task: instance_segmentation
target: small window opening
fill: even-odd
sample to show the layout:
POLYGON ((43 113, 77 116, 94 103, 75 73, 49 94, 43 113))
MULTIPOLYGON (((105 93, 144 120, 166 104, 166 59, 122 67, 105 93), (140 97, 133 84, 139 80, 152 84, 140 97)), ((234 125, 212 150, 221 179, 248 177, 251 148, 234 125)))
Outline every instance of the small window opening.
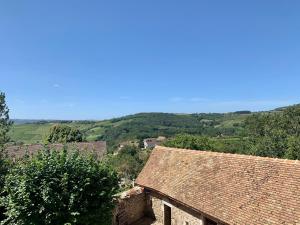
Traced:
POLYGON ((169 206, 165 205, 164 206, 164 225, 171 225, 171 208, 169 206))
POLYGON ((217 225, 217 222, 214 221, 207 218, 205 220, 205 225, 217 225))

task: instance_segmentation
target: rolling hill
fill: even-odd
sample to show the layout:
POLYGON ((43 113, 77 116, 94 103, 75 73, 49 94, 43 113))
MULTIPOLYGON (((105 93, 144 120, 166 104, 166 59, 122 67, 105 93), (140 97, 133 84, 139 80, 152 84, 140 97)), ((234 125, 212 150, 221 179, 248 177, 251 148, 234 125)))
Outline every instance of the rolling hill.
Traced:
POLYGON ((235 136, 240 134, 243 130, 243 120, 251 114, 238 113, 228 113, 224 114, 218 113, 211 113, 207 114, 203 113, 197 114, 183 114, 161 113, 141 113, 108 120, 98 121, 30 121, 22 120, 22 123, 15 123, 10 131, 10 135, 13 141, 21 143, 41 143, 52 125, 59 123, 63 123, 80 129, 84 134, 87 141, 106 140, 111 145, 116 145, 123 141, 135 139, 141 139, 149 137, 162 136, 172 136, 179 133, 199 134, 203 135, 214 136, 221 134, 227 136, 235 136))
MULTIPOLYGON (((164 113, 140 113, 112 119, 99 121, 74 121, 58 120, 48 121, 44 120, 40 121, 36 120, 18 120, 13 126, 10 132, 11 139, 15 142, 28 144, 35 143, 42 143, 44 137, 48 132, 51 126, 59 123, 78 128, 84 134, 84 138, 88 141, 92 141, 103 140, 107 141, 108 148, 113 148, 121 143, 129 141, 139 141, 145 138, 163 136, 170 137, 179 134, 187 134, 202 135, 212 137, 221 137, 228 140, 237 137, 243 137, 245 133, 244 128, 246 118, 254 114, 279 113, 292 106, 288 106, 269 111, 259 112, 241 111, 229 113, 204 113, 186 114, 164 113)), ((300 107, 298 104, 292 107, 300 107)))

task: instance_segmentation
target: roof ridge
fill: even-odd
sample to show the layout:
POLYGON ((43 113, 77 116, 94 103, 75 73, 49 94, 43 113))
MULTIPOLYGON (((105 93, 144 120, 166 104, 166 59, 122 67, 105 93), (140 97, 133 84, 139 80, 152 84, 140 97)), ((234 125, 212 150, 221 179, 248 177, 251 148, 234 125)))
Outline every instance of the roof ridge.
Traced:
POLYGON ((266 157, 250 155, 241 154, 231 153, 221 152, 217 152, 206 150, 196 150, 180 148, 170 147, 156 145, 155 149, 163 149, 167 150, 178 151, 183 152, 183 151, 195 154, 203 154, 221 156, 226 156, 234 158, 240 158, 257 160, 264 161, 273 161, 279 163, 292 164, 296 164, 300 163, 300 160, 294 160, 278 158, 266 157))

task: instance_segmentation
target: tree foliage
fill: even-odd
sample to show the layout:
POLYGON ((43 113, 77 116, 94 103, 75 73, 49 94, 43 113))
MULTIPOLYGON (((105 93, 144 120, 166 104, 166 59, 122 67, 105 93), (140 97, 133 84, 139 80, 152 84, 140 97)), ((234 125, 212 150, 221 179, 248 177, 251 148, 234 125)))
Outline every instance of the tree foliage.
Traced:
MULTIPOLYGON (((5 95, 3 92, 0 92, 0 197, 3 196, 3 188, 5 180, 5 177, 8 172, 9 168, 9 162, 5 155, 3 151, 4 145, 6 143, 10 140, 8 133, 11 127, 12 123, 12 121, 10 121, 9 114, 9 110, 6 104, 5 95)), ((0 206, 0 221, 4 219, 4 214, 3 216, 4 208, 0 206)))
POLYGON ((82 131, 80 131, 74 127, 72 127, 62 124, 58 124, 51 127, 49 133, 46 137, 46 143, 62 143, 75 142, 79 142, 83 141, 83 136, 81 132, 82 131))
MULTIPOLYGON (((4 194, 3 189, 5 181, 5 177, 8 173, 10 166, 9 160, 2 156, 0 156, 0 198, 5 196, 5 192, 4 194)), ((5 213, 5 209, 4 207, 0 205, 0 222, 5 218, 4 211, 5 213)))
POLYGON ((150 151, 145 149, 141 149, 135 146, 131 145, 127 145, 120 149, 118 153, 112 156, 108 159, 108 163, 114 167, 117 171, 119 173, 120 177, 131 180, 136 178, 139 173, 142 169, 148 158, 150 154, 150 151))
POLYGON ((225 138, 207 137, 194 135, 184 134, 180 134, 182 135, 177 135, 163 143, 163 145, 167 147, 171 147, 189 149, 195 150, 212 151, 229 153, 250 154, 249 151, 249 145, 247 139, 241 138, 225 138))
POLYGON ((285 158, 290 159, 300 159, 300 138, 298 137, 292 136, 294 137, 289 137, 287 143, 287 149, 285 153, 285 158))
POLYGON ((250 149, 250 153, 254 155, 273 157, 293 159, 300 159, 300 148, 298 144, 300 143, 300 106, 295 106, 293 107, 289 107, 279 112, 257 114, 250 117, 245 122, 247 134, 249 137, 250 149))
POLYGON ((180 134, 182 135, 176 135, 175 137, 168 140, 164 143, 165 146, 170 147, 182 148, 198 150, 211 150, 213 149, 213 145, 211 141, 208 137, 199 136, 184 134, 180 134))
POLYGON ((9 138, 8 133, 12 124, 12 121, 10 121, 9 116, 9 110, 6 104, 5 98, 5 94, 2 92, 0 92, 0 149, 2 148, 5 143, 9 141, 9 138))
POLYGON ((216 113, 204 114, 185 114, 183 115, 167 113, 142 113, 110 120, 115 125, 105 128, 104 134, 98 139, 108 141, 109 146, 116 147, 120 142, 134 139, 139 140, 151 137, 155 137, 162 136, 171 137, 177 134, 182 133, 197 135, 214 136, 218 136, 219 134, 226 135, 233 135, 237 134, 242 130, 241 126, 236 127, 232 126, 225 127, 221 125, 223 121, 233 119, 239 118, 241 115, 233 114, 220 114, 216 113))
POLYGON ((118 179, 115 172, 105 165, 100 163, 93 158, 80 155, 78 151, 74 151, 68 153, 66 149, 60 152, 47 149, 42 151, 31 159, 28 159, 17 163, 6 178, 4 189, 6 195, 0 201, 6 208, 7 219, 1 224, 14 225, 32 224, 30 225, 62 224, 89 225, 110 224, 113 196, 116 192, 118 187, 118 179))
POLYGON ((272 157, 292 159, 300 159, 300 107, 298 106, 289 107, 277 112, 257 113, 250 116, 245 120, 245 136, 237 138, 211 138, 189 135, 177 135, 176 137, 169 140, 164 144, 167 146, 192 149, 217 151, 235 153, 247 154, 268 157, 272 157))

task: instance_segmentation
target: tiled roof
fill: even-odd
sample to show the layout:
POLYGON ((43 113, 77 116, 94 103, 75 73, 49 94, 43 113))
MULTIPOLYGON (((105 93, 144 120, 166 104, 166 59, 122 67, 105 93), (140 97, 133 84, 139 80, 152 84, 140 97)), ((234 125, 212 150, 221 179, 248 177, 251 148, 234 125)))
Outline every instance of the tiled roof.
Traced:
POLYGON ((158 192, 171 198, 197 211, 202 212, 229 224, 252 225, 291 224, 295 225, 300 223, 300 162, 298 161, 232 154, 159 147, 155 147, 148 161, 136 180, 136 184, 158 192))
MULTIPOLYGON (((67 143, 68 148, 79 148, 77 149, 81 152, 95 153, 100 159, 105 153, 106 155, 106 142, 104 141, 98 141, 94 142, 81 142, 67 143)), ((13 158, 19 158, 23 157, 26 153, 30 155, 34 155, 35 154, 44 147, 42 144, 32 144, 30 145, 23 145, 17 146, 19 145, 13 146, 8 146, 5 150, 10 157, 13 158)), ((64 145, 62 144, 57 143, 55 144, 50 144, 49 146, 51 149, 62 150, 64 145)))
POLYGON ((154 143, 155 142, 156 143, 160 141, 156 139, 158 138, 146 138, 148 139, 144 139, 144 142, 150 143, 154 143))

